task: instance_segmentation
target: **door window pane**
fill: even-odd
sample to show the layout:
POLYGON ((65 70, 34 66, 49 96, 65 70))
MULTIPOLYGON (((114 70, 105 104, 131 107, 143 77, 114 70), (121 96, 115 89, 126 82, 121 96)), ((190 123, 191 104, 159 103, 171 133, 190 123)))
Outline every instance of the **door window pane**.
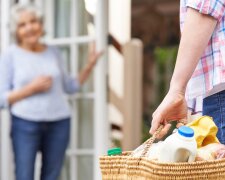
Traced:
POLYGON ((89 149, 93 148, 93 100, 89 99, 82 99, 77 101, 78 103, 78 148, 81 149, 89 149))
POLYGON ((69 0, 55 0, 55 33, 56 38, 61 37, 69 37, 70 35, 70 9, 71 1, 69 0))
MULTIPOLYGON (((88 58, 89 46, 91 45, 87 44, 81 44, 79 47, 79 61, 78 63, 79 69, 83 69, 87 64, 88 62, 88 58)), ((90 76, 84 84, 81 89, 82 92, 93 92, 93 72, 94 72, 93 70, 90 76)))
POLYGON ((78 159, 78 171, 77 171, 78 173, 77 180, 93 180, 93 157, 91 156, 79 156, 78 159))
POLYGON ((63 167, 61 173, 59 180, 70 180, 74 179, 70 177, 70 170, 69 172, 70 168, 70 159, 71 157, 70 156, 66 156, 63 167))

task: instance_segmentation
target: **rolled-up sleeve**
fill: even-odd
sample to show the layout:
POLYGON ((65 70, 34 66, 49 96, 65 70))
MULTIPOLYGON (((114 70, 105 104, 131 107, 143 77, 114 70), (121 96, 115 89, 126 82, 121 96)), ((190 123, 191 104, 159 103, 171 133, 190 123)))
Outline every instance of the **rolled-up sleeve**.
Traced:
POLYGON ((78 80, 76 79, 78 78, 75 78, 65 73, 63 75, 63 81, 64 91, 68 94, 72 94, 78 91, 79 91, 80 87, 80 84, 78 80))
POLYGON ((225 0, 188 0, 186 6, 189 7, 193 8, 199 11, 200 13, 212 16, 213 17, 217 20, 220 21, 221 19, 225 14, 225 0))
POLYGON ((8 95, 11 90, 12 86, 12 80, 13 74, 12 63, 11 59, 10 54, 6 53, 7 54, 3 54, 0 59, 0 109, 4 108, 9 107, 8 99, 8 95))

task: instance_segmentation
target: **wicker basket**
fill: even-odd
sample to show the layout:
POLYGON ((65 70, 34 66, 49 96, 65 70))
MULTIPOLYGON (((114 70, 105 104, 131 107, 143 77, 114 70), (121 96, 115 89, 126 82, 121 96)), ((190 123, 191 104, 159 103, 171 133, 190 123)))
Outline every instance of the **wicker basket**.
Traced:
MULTIPOLYGON (((201 161, 189 163, 160 163, 156 161, 150 160, 144 157, 147 151, 147 149, 143 154, 141 158, 134 157, 130 156, 130 152, 123 152, 123 154, 119 156, 104 156, 100 157, 100 166, 102 174, 102 179, 105 180, 225 180, 225 159, 218 160, 212 161, 201 161)), ((149 148, 154 140, 157 134, 160 130, 154 135, 154 136, 144 143, 147 143, 149 148)))

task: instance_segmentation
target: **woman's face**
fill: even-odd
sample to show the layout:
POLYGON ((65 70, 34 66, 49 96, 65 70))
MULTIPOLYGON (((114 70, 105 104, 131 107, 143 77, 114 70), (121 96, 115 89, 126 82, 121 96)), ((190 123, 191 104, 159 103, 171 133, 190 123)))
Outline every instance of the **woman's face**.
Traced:
POLYGON ((39 19, 36 17, 35 16, 33 13, 25 11, 22 11, 20 14, 19 20, 18 22, 17 29, 16 33, 18 41, 20 44, 33 45, 37 44, 40 38, 43 34, 43 26, 39 19))

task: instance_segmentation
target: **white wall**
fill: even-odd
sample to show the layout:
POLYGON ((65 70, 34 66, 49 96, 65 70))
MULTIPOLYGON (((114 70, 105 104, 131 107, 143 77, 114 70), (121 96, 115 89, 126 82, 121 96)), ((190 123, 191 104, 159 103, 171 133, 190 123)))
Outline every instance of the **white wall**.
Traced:
MULTIPOLYGON (((110 34, 114 36, 121 44, 125 44, 126 42, 130 41, 131 37, 131 0, 109 0, 109 30, 110 34)), ((120 53, 113 47, 109 47, 109 88, 121 99, 124 95, 124 60, 120 53)), ((114 123, 118 122, 118 120, 121 124, 123 120, 123 118, 122 114, 118 111, 116 107, 111 104, 109 106, 109 120, 114 123)))
MULTIPOLYGON (((123 44, 127 42, 131 39, 131 0, 109 0, 109 31, 119 42, 123 44)), ((119 96, 122 97, 123 95, 123 58, 112 46, 109 50, 109 84, 110 88, 119 96)))

